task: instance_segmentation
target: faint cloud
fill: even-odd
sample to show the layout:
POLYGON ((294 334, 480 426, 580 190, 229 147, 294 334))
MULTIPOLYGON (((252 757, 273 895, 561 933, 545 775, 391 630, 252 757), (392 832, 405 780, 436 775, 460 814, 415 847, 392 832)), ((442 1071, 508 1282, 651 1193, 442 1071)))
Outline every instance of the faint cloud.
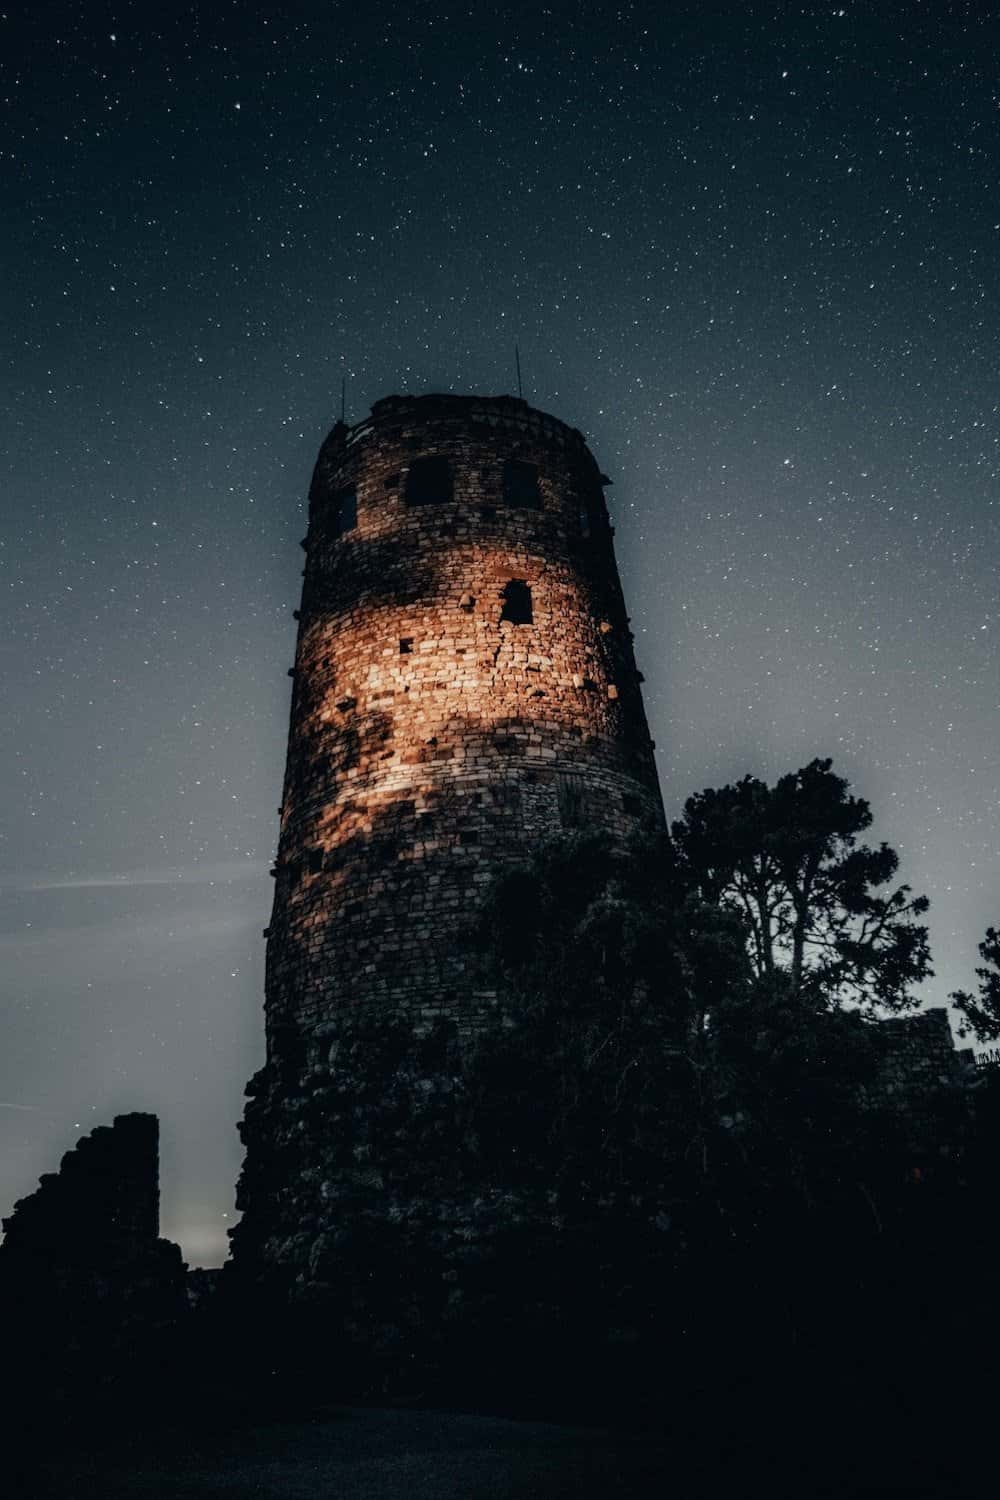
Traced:
POLYGON ((138 870, 129 872, 60 878, 6 879, 0 889, 27 892, 94 889, 129 889, 148 886, 174 886, 228 884, 263 878, 270 866, 267 861, 231 860, 200 866, 162 870, 138 870))

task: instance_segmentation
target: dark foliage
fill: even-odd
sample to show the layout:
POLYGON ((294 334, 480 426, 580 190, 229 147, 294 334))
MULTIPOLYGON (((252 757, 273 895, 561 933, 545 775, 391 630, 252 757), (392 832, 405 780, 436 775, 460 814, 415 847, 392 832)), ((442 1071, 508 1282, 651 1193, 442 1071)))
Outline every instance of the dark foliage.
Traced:
POLYGON ((796 992, 808 991, 829 1004, 848 1002, 886 1010, 900 1010, 915 1004, 910 988, 931 973, 926 927, 915 921, 929 908, 926 897, 915 897, 905 883, 883 895, 898 870, 898 856, 885 842, 875 849, 857 841, 873 819, 867 802, 849 795, 848 783, 831 772, 831 760, 815 760, 804 768, 781 778, 772 789, 752 776, 719 790, 708 789, 687 801, 683 818, 671 829, 678 853, 705 899, 739 913, 747 926, 749 959, 758 978, 784 973, 796 992))
POLYGON ((949 997, 964 1019, 959 1034, 964 1037, 971 1031, 981 1042, 1000 1041, 1000 931, 990 926, 978 949, 984 965, 975 969, 979 982, 977 995, 962 991, 955 992, 949 997))
POLYGON ((864 1162, 873 1132, 885 1139, 887 1121, 864 1099, 877 1074, 880 1048, 877 1032, 861 1015, 831 1009, 819 990, 799 988, 781 971, 759 976, 747 956, 744 922, 731 908, 704 900, 671 842, 663 837, 621 856, 592 838, 544 849, 533 868, 516 872, 500 883, 482 928, 489 961, 502 967, 507 994, 500 1025, 483 1038, 477 1056, 488 1081, 476 1119, 504 1121, 499 1143, 525 1133, 518 1152, 542 1177, 610 1193, 624 1184, 627 1195, 668 1203, 712 1202, 720 1213, 747 1179, 759 1192, 766 1183, 808 1193, 820 1178, 841 1175, 850 1159, 864 1162))

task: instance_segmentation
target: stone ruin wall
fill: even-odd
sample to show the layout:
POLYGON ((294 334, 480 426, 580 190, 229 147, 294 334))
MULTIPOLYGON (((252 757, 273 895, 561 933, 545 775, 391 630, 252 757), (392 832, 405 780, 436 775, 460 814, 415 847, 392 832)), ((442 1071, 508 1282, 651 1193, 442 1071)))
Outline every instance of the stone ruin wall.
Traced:
POLYGON ((887 1045, 884 1085, 888 1093, 903 1096, 932 1094, 936 1090, 963 1084, 975 1075, 975 1054, 971 1048, 956 1049, 947 1008, 929 1007, 915 1014, 880 1020, 880 1032, 887 1045))
POLYGON ((6 1264, 17 1257, 33 1265, 96 1265, 103 1268, 140 1259, 159 1243, 159 1212, 158 1121, 155 1115, 136 1113, 114 1117, 113 1125, 97 1127, 63 1155, 58 1173, 44 1173, 34 1194, 17 1201, 10 1216, 3 1219, 4 1239, 1 1254, 6 1264))
POLYGON ((889 1107, 904 1123, 914 1161, 946 1156, 957 1143, 968 1112, 970 1093, 977 1081, 975 1054, 971 1048, 956 1048, 946 1007, 931 1007, 916 1014, 883 1019, 878 1026, 885 1049, 878 1086, 879 1102, 889 1107))
POLYGON ((599 470, 579 433, 513 398, 430 396, 379 401, 368 421, 350 430, 339 423, 321 449, 312 484, 275 892, 267 955, 267 1014, 270 1055, 279 1036, 308 1036, 345 1009, 405 1013, 422 1025, 443 1013, 470 1027, 484 1001, 470 976, 466 932, 498 870, 548 838, 573 829, 604 829, 618 839, 663 821, 662 805, 599 470), (448 461, 452 494, 439 482, 424 503, 413 503, 411 469, 434 456, 448 461), (524 504, 505 485, 505 463, 513 460, 537 475, 537 501, 524 504), (503 619, 504 612, 522 613, 530 589, 530 624, 503 619))
POLYGON ((172 1335, 185 1311, 185 1268, 178 1245, 159 1237, 159 1126, 155 1115, 134 1113, 115 1117, 113 1125, 97 1127, 62 1156, 58 1172, 43 1174, 36 1192, 19 1200, 3 1223, 5 1233, 0 1252, 0 1306, 9 1366, 18 1372, 17 1399, 45 1407, 65 1395, 74 1406, 116 1380, 144 1392, 163 1355, 162 1339, 172 1335))

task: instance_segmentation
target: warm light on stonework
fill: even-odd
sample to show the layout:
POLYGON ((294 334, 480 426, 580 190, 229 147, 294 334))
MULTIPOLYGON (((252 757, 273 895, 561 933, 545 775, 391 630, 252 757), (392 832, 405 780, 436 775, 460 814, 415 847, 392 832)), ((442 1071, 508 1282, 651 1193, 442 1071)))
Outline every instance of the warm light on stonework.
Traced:
POLYGON ((495 872, 547 839, 584 826, 620 837, 663 820, 659 792, 598 467, 578 432, 512 398, 433 396, 382 400, 359 428, 336 427, 321 449, 312 485, 273 916, 269 928, 266 1001, 270 1051, 292 1036, 299 1045, 348 1007, 409 1014, 415 1021, 445 1013, 472 1027, 480 1004, 470 972, 469 926, 495 872))

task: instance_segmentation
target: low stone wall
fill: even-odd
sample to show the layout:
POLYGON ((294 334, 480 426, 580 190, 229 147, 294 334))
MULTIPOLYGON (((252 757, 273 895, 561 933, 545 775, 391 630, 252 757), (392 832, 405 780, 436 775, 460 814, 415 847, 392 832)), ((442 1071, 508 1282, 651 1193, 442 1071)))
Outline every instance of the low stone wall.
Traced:
POLYGON ((4 1224, 5 1238, 0 1250, 0 1300, 9 1360, 15 1363, 26 1400, 38 1389, 47 1400, 63 1395, 82 1402, 109 1382, 117 1384, 162 1365, 168 1340, 184 1311, 184 1265, 178 1245, 159 1238, 158 1121, 154 1115, 133 1113, 92 1131, 63 1156, 58 1173, 44 1174, 35 1193, 18 1201, 4 1224))
POLYGON ((973 1049, 956 1049, 946 1007, 933 1007, 910 1016, 896 1017, 882 1021, 878 1028, 885 1047, 877 1100, 903 1120, 914 1160, 924 1163, 949 1154, 957 1147, 968 1111, 968 1089, 975 1084, 977 1068, 973 1049))

